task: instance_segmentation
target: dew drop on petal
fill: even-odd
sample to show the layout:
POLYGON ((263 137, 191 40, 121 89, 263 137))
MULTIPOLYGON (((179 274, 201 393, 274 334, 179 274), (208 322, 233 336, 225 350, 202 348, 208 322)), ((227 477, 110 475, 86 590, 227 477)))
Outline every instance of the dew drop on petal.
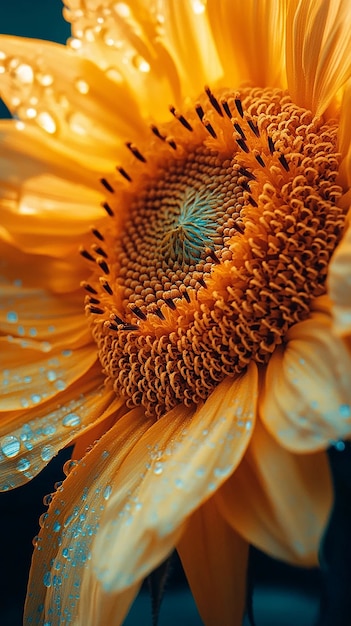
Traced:
POLYGON ((80 416, 74 413, 69 413, 64 417, 62 422, 63 426, 68 427, 74 427, 79 425, 81 421, 81 420, 80 416))
POLYGON ((158 475, 162 474, 163 470, 163 464, 160 462, 156 462, 154 468, 154 474, 158 475))
POLYGON ((43 111, 37 116, 37 121, 41 128, 50 134, 54 134, 57 130, 57 126, 55 121, 53 117, 50 113, 43 111))
POLYGON ((105 500, 107 500, 109 499, 112 492, 112 488, 111 485, 107 485, 105 489, 104 488, 103 496, 105 500))
POLYGON ((143 73, 148 73, 150 70, 150 65, 143 57, 139 55, 135 55, 132 60, 134 67, 138 70, 143 73))
POLYGON ((18 314, 14 311, 9 311, 7 314, 7 321, 10 323, 17 323, 18 321, 18 314))
POLYGON ((206 8, 206 0, 193 0, 192 4, 194 13, 197 15, 199 15, 203 14, 206 8))
POLYGON ((89 86, 87 82, 86 81, 82 79, 78 79, 75 83, 76 89, 82 94, 87 94, 89 90, 89 86))
POLYGON ((48 588, 51 587, 51 573, 49 572, 47 572, 44 574, 43 581, 44 586, 48 588))
POLYGON ((2 452, 6 457, 10 458, 15 457, 18 453, 20 449, 20 441, 14 436, 10 435, 3 438, 0 443, 0 448, 2 452))
POLYGON ((47 445, 42 448, 40 455, 43 461, 47 462, 51 460, 55 454, 55 448, 51 445, 47 445))
POLYGON ((22 63, 16 68, 15 73, 16 78, 24 85, 29 85, 33 82, 34 74, 32 67, 28 64, 22 63))
POLYGON ((26 458, 22 458, 17 464, 16 467, 18 471, 23 472, 27 471, 29 469, 30 465, 30 461, 26 458))

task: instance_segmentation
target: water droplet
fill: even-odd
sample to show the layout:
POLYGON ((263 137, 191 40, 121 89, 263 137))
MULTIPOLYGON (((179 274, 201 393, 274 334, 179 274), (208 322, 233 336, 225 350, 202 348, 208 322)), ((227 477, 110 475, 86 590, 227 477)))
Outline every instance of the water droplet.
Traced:
POLYGON ((40 454, 43 461, 47 462, 51 460, 55 454, 55 450, 53 446, 51 445, 47 445, 43 447, 40 454))
POLYGON ((39 524, 41 528, 43 528, 45 524, 45 522, 48 517, 48 513, 46 512, 42 514, 41 514, 39 518, 39 524))
POLYGON ((78 91, 82 94, 87 94, 89 90, 89 86, 87 82, 86 81, 82 79, 78 79, 75 83, 75 85, 78 91))
POLYGON ((57 376, 55 371, 51 370, 50 369, 47 373, 47 377, 50 382, 52 382, 56 380, 57 376))
POLYGON ((69 556, 69 552, 68 548, 64 548, 62 551, 62 555, 64 558, 68 558, 69 556))
POLYGON ((333 446, 337 451, 342 452, 345 450, 346 446, 344 441, 340 440, 335 442, 334 442, 333 446))
POLYGON ((43 502, 44 506, 49 506, 49 505, 52 501, 53 497, 54 496, 50 493, 43 497, 43 502))
POLYGON ((28 470, 30 466, 30 462, 27 458, 23 458, 17 463, 16 467, 18 471, 24 472, 28 470))
POLYGON ((68 476, 73 469, 78 465, 78 461, 72 459, 68 459, 64 464, 63 467, 63 471, 66 476, 68 476))
POLYGON ((74 413, 68 413, 63 419, 63 426, 68 427, 74 427, 79 425, 81 421, 81 420, 80 416, 74 413))
POLYGON ((45 87, 51 86, 53 83, 53 76, 49 74, 42 74, 38 73, 36 76, 37 79, 40 84, 45 87))
POLYGON ((23 63, 16 68, 15 73, 16 78, 24 85, 28 85, 32 83, 33 82, 34 74, 32 67, 27 64, 23 63))
POLYGON ((138 70, 143 73, 147 73, 151 70, 150 65, 143 57, 139 55, 135 55, 132 60, 134 67, 138 70))
POLYGON ((196 15, 200 15, 203 14, 206 8, 206 0, 193 0, 192 4, 193 6, 193 10, 196 15))
POLYGON ((121 17, 126 18, 130 17, 130 9, 126 3, 122 2, 116 2, 113 6, 114 11, 121 17))
POLYGON ((84 115, 79 112, 74 112, 70 114, 67 120, 69 124, 71 131, 79 136, 83 136, 87 135, 88 129, 88 123, 87 119, 84 115))
POLYGON ((60 528, 61 530, 61 525, 60 523, 56 521, 53 526, 53 531, 55 532, 59 532, 60 528))
POLYGON ((55 383, 55 388, 60 391, 64 390, 66 387, 66 383, 62 380, 57 380, 55 383))
POLYGON ((33 107, 28 107, 25 112, 27 118, 30 119, 35 119, 35 118, 37 115, 37 110, 33 107))
POLYGON ((44 574, 43 581, 44 586, 48 588, 51 587, 51 573, 49 572, 47 572, 44 574))
POLYGON ((341 404, 339 408, 340 416, 344 418, 349 418, 351 415, 351 409, 349 404, 341 404))
POLYGON ((178 479, 175 480, 175 484, 177 488, 182 489, 184 486, 184 482, 183 480, 178 478, 178 479))
POLYGON ((36 393, 37 394, 32 394, 31 397, 32 402, 36 404, 40 402, 42 398, 41 399, 41 395, 36 393))
POLYGON ((10 435, 6 436, 1 440, 0 445, 1 450, 4 455, 9 458, 15 457, 18 453, 20 449, 20 442, 17 437, 10 435))
POLYGON ((32 545, 35 547, 37 547, 40 542, 41 538, 37 535, 33 537, 32 541, 32 545))
POLYGON ((156 462, 154 468, 154 474, 158 475, 162 474, 163 470, 163 463, 159 462, 156 462))
POLYGON ((14 311, 9 311, 7 314, 7 321, 10 323, 17 323, 18 321, 18 314, 14 311))
POLYGON ((50 113, 43 111, 37 116, 37 121, 41 128, 50 134, 54 134, 57 130, 57 126, 55 121, 53 117, 50 113))
POLYGON ((103 493, 103 496, 105 500, 108 500, 112 492, 112 488, 111 485, 107 485, 103 493))

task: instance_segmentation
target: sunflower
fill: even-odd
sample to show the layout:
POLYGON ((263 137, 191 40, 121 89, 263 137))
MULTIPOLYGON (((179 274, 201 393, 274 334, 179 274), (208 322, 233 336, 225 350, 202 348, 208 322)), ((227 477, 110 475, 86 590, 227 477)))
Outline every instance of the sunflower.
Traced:
POLYGON ((274 556, 301 565, 313 565, 331 506, 332 492, 325 448, 351 436, 350 274, 351 233, 348 223, 351 176, 351 4, 350 0, 246 0, 147 0, 65 0, 64 16, 73 26, 67 45, 3 36, 0 41, 1 94, 15 119, 2 121, 0 308, 2 373, 0 439, 2 491, 13 488, 33 478, 62 447, 75 442, 74 459, 65 464, 66 478, 46 500, 49 505, 36 538, 26 606, 25 624, 121 624, 145 576, 177 548, 205 625, 242 624, 248 544, 252 543, 274 556))

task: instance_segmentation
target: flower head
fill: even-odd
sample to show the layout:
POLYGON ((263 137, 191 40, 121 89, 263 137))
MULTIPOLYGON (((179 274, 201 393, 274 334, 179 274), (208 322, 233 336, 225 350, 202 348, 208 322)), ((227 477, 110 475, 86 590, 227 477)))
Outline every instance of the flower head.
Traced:
POLYGON ((65 466, 67 478, 51 498, 35 546, 27 603, 27 623, 120 624, 144 576, 177 546, 205 624, 241 623, 248 541, 281 558, 306 564, 313 563, 332 499, 324 448, 351 434, 351 411, 348 274, 351 131, 349 117, 351 62, 351 1, 235 1, 77 2, 66 0, 64 14, 72 24, 72 37, 66 46, 7 37, 0 38, 1 93, 17 120, 1 122, 4 165, 0 189, 3 304, 0 313, 3 370, 0 442, 3 490, 14 487, 35 475, 60 448, 75 440, 75 459, 65 466), (239 590, 236 603, 231 598, 234 583, 239 590))

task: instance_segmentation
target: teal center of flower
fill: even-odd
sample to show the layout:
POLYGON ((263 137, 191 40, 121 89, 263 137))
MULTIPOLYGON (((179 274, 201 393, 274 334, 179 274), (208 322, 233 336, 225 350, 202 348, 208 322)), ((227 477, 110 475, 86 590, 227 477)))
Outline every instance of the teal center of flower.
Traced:
POLYGON ((296 106, 287 94, 278 90, 245 89, 240 93, 224 92, 216 96, 206 89, 207 98, 184 116, 171 109, 176 121, 159 129, 153 126, 153 140, 141 150, 127 143, 135 158, 133 173, 119 168, 127 183, 121 187, 102 179, 109 196, 104 206, 108 214, 105 228, 94 233, 100 242, 82 254, 96 265, 93 275, 85 286, 89 293, 86 305, 103 370, 129 406, 143 405, 147 414, 159 417, 179 403, 194 405, 206 399, 217 384, 227 376, 235 376, 243 372, 250 362, 265 364, 276 347, 283 342, 289 327, 308 317, 314 298, 324 293, 329 261, 344 228, 345 213, 339 202, 343 192, 338 183, 337 122, 313 118, 312 113, 296 106))
POLYGON ((198 190, 192 188, 188 188, 178 204, 173 198, 165 210, 164 230, 159 249, 159 255, 163 257, 169 265, 176 263, 180 265, 198 263, 204 255, 204 251, 213 246, 213 240, 216 234, 216 210, 220 206, 219 201, 212 197, 207 188, 198 190))

